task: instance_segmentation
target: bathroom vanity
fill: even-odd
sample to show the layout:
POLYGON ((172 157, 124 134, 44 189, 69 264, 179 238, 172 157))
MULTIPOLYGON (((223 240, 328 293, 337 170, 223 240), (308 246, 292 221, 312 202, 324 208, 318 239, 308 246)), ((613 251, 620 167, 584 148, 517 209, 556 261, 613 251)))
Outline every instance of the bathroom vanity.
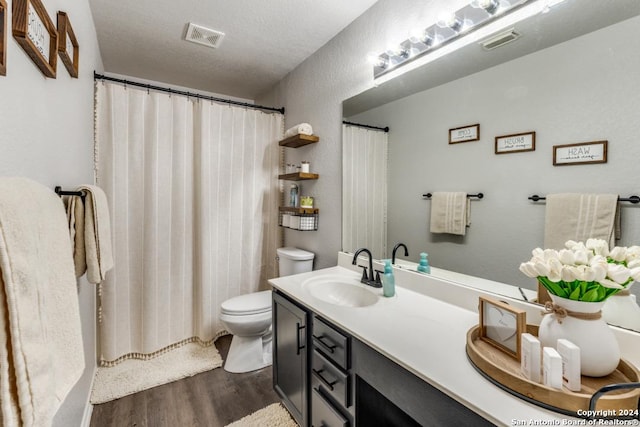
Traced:
MULTIPOLYGON (((381 297, 381 290, 359 285, 360 274, 351 264, 351 254, 339 253, 339 266, 270 280, 273 286, 274 344, 274 387, 301 426, 403 425, 506 425, 533 420, 550 421, 560 425, 567 417, 526 402, 493 385, 473 368, 465 353, 466 332, 478 322, 477 306, 480 295, 501 299, 526 310, 529 323, 540 323, 539 307, 448 281, 395 267, 397 294, 391 298, 381 297)), ((614 327, 624 358, 638 365, 633 349, 640 344, 640 335, 614 327)))

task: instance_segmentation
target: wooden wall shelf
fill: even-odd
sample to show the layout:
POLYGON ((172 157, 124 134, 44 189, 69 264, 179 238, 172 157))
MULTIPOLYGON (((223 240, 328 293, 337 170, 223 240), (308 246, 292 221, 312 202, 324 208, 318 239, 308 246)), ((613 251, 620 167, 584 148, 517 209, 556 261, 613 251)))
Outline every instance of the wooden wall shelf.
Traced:
POLYGON ((284 180, 294 181, 309 180, 315 180, 319 178, 318 174, 311 173, 297 172, 295 173, 283 174, 278 176, 279 179, 284 180))
POLYGON ((317 214, 319 213, 319 209, 315 208, 310 208, 288 207, 279 207, 279 211, 281 212, 285 212, 293 214, 304 215, 317 214))
POLYGON ((299 134, 279 141, 279 145, 287 147, 295 148, 309 144, 315 143, 319 141, 319 137, 314 135, 309 135, 299 134))

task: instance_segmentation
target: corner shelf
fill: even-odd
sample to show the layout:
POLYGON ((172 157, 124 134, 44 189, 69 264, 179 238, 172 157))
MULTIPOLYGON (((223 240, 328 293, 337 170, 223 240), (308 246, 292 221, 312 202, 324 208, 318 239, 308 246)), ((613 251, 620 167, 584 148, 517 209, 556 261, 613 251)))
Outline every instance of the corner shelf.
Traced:
POLYGON ((279 145, 282 146, 294 148, 318 142, 320 137, 313 135, 309 135, 299 134, 279 141, 279 145))
POLYGON ((294 173, 284 174, 278 176, 278 179, 285 180, 293 181, 310 180, 315 180, 319 178, 319 174, 299 172, 294 173))
POLYGON ((285 207, 279 207, 279 226, 301 231, 317 231, 318 227, 319 209, 315 208, 285 207))

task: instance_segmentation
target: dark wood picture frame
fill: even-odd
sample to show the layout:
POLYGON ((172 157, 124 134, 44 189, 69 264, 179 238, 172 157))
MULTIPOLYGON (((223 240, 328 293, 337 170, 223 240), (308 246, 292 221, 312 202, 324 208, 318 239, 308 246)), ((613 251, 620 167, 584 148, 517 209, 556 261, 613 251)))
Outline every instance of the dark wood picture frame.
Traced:
POLYGON ((507 154, 519 152, 535 151, 535 143, 536 131, 525 132, 514 134, 498 136, 495 137, 495 154, 507 154))
POLYGON ((480 124, 475 124, 449 129, 449 144, 453 144, 466 142, 477 141, 480 139, 480 124))
POLYGON ((581 143, 558 145, 553 146, 553 166, 575 165, 588 164, 607 163, 608 140, 603 140, 601 141, 597 141, 581 143), (598 146, 596 145, 602 146, 602 153, 591 154, 591 146, 598 146), (560 150, 565 150, 565 153, 559 153, 560 150))
POLYGON ((13 36, 41 71, 46 77, 55 78, 56 76, 58 33, 46 9, 40 0, 13 0, 12 9, 12 28, 13 36), (45 49, 46 43, 45 35, 49 36, 48 45, 48 57, 41 50, 45 49))
POLYGON ((78 77, 79 64, 79 45, 72 27, 67 14, 61 11, 58 11, 57 16, 58 40, 58 46, 57 50, 63 63, 71 76, 71 77, 76 78, 78 77))
POLYGON ((521 358, 521 334, 526 332, 526 311, 512 307, 503 302, 481 297, 479 297, 479 338, 514 358, 519 361, 521 358), (495 333, 487 328, 494 328, 495 325, 488 324, 488 313, 491 308, 495 309, 497 313, 505 314, 513 318, 515 324, 514 329, 514 333, 509 335, 508 341, 515 341, 511 346, 503 344, 508 340, 501 340, 499 334, 505 331, 499 331, 495 333), (515 335, 515 340, 510 339, 515 335))
POLYGON ((5 0, 0 0, 0 76, 6 76, 6 72, 7 40, 7 17, 8 13, 7 8, 7 4, 5 0))

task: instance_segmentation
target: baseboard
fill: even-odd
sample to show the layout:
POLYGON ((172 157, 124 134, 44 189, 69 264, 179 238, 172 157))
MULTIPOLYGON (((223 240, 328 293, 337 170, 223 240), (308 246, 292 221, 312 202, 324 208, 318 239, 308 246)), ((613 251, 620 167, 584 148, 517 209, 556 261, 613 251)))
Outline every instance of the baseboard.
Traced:
POLYGON ((90 400, 96 373, 97 371, 97 365, 92 373, 92 378, 87 397, 83 414, 82 421, 80 427, 90 427, 93 408, 93 404, 91 404, 90 400))

